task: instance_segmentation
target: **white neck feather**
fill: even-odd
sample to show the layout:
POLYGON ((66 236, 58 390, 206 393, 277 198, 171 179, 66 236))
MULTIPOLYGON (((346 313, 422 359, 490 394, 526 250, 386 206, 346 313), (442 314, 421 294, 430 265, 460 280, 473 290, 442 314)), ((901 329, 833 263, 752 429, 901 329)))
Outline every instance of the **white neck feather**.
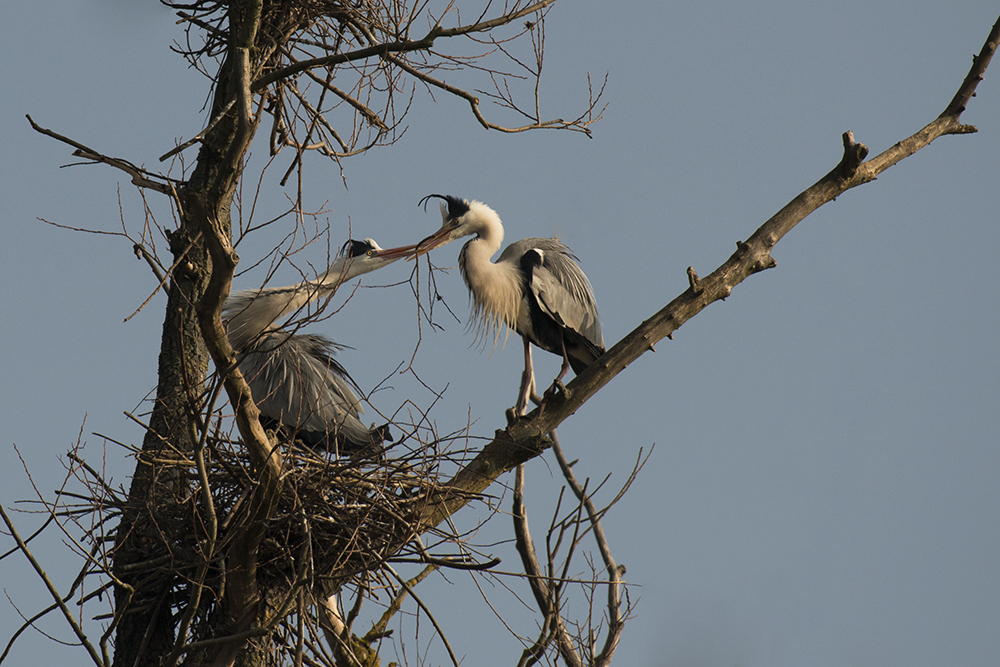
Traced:
POLYGON ((264 288, 257 290, 244 290, 231 295, 224 306, 229 318, 228 326, 230 342, 235 348, 240 349, 264 332, 279 329, 278 322, 298 312, 308 304, 336 289, 344 282, 366 271, 361 270, 365 263, 358 261, 347 262, 352 258, 340 257, 315 280, 284 287, 264 288))
POLYGON ((495 264, 490 259, 499 249, 505 233, 499 218, 493 210, 478 202, 472 202, 470 207, 475 213, 479 224, 474 227, 477 237, 466 243, 462 251, 463 257, 462 268, 463 276, 472 296, 473 312, 468 327, 477 329, 477 340, 485 345, 488 338, 493 337, 492 345, 495 350, 503 325, 514 330, 521 298, 521 278, 519 266, 506 262, 495 264))

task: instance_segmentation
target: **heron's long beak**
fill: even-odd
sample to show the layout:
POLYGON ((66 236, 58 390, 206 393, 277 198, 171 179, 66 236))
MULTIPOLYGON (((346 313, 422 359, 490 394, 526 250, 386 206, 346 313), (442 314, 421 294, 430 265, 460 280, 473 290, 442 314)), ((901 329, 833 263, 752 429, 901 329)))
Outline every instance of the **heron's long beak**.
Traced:
POLYGON ((413 256, 415 250, 420 246, 418 244, 385 249, 379 249, 376 253, 377 257, 388 260, 392 259, 393 260, 413 256))
POLYGON ((418 257, 427 253, 436 248, 446 244, 453 240, 451 233, 454 230, 446 225, 441 227, 438 231, 422 240, 413 247, 417 250, 412 254, 412 257, 418 257))

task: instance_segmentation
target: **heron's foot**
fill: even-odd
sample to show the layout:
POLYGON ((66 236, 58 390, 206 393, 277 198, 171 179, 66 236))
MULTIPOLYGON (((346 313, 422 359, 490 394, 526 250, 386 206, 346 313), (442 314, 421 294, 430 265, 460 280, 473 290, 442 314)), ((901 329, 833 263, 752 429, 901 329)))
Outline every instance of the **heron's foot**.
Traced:
POLYGON ((542 406, 556 394, 557 390, 563 392, 565 398, 569 399, 569 393, 561 380, 557 379, 553 383, 545 392, 541 402, 542 406))

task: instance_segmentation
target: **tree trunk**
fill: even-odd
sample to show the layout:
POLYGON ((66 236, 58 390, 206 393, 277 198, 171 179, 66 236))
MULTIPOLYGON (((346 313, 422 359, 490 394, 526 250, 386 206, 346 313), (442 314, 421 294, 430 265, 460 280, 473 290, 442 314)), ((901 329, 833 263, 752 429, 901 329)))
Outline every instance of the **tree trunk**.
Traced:
POLYGON ((161 657, 168 654, 173 643, 175 623, 171 611, 173 590, 168 580, 146 581, 150 570, 135 565, 151 558, 169 556, 170 518, 180 516, 182 500, 189 483, 176 475, 177 467, 162 465, 153 461, 178 457, 177 452, 193 451, 192 400, 198 397, 206 379, 209 358, 201 337, 193 306, 205 291, 210 260, 202 242, 191 242, 196 233, 183 224, 169 239, 175 259, 183 255, 182 270, 176 271, 170 283, 159 357, 157 397, 130 488, 128 506, 122 516, 116 533, 114 565, 117 578, 133 590, 120 586, 116 588, 116 609, 122 611, 136 609, 125 616, 118 626, 114 664, 122 667, 158 665, 161 657))
MULTIPOLYGON (((173 256, 179 262, 171 277, 159 359, 157 394, 149 426, 131 484, 128 509, 123 514, 116 533, 114 566, 116 575, 125 586, 116 586, 116 610, 125 613, 117 629, 114 660, 115 667, 156 666, 173 651, 178 620, 172 615, 174 605, 183 603, 187 583, 180 578, 149 578, 150 569, 140 565, 153 558, 170 558, 171 526, 183 519, 190 483, 175 472, 183 468, 154 462, 192 456, 200 433, 196 416, 201 408, 210 357, 199 321, 199 305, 214 279, 208 228, 227 240, 231 238, 231 206, 246 150, 257 123, 236 103, 204 137, 196 166, 187 182, 178 187, 180 229, 168 235, 173 256)), ((230 58, 220 68, 211 115, 215 118, 235 93, 230 58)))

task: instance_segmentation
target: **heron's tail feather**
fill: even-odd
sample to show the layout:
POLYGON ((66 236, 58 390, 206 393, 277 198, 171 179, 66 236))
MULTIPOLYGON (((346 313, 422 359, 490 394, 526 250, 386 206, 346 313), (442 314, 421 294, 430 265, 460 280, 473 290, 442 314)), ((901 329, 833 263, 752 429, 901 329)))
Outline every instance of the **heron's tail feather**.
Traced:
POLYGON ((380 444, 385 441, 393 442, 394 440, 389 429, 390 425, 391 424, 387 423, 383 425, 372 429, 370 433, 372 438, 372 442, 380 444))
POLYGON ((569 360, 575 374, 578 374, 582 372, 604 354, 605 350, 602 346, 597 345, 583 336, 571 330, 566 330, 566 349, 569 360))

